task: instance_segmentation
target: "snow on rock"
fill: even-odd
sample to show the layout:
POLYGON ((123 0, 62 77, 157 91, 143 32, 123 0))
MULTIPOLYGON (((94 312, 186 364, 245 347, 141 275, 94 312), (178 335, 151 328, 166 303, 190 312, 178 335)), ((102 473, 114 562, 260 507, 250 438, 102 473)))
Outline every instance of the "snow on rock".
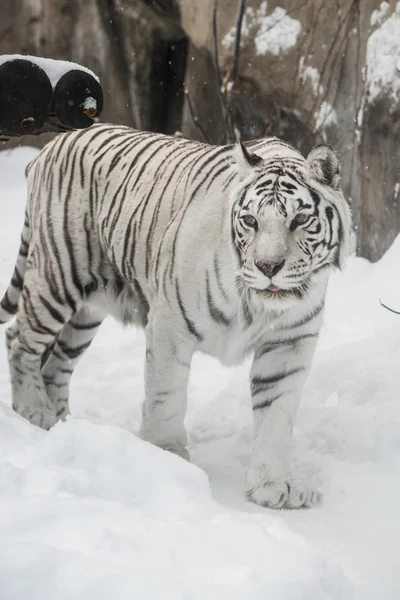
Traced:
POLYGON ((310 82, 314 95, 316 96, 323 93, 323 88, 320 82, 320 75, 318 69, 309 65, 304 65, 304 58, 303 55, 300 59, 300 77, 303 82, 310 82))
POLYGON ((319 109, 315 116, 314 131, 322 132, 321 133, 326 142, 326 137, 325 128, 330 126, 337 125, 338 121, 336 112, 332 105, 328 101, 323 101, 321 104, 319 109))
MULTIPOLYGON (((188 425, 192 464, 137 439, 143 388, 143 335, 107 319, 74 376, 71 393, 71 418, 45 433, 11 411, 5 344, 0 344, 0 600, 78 599, 83 600, 202 600, 206 599, 257 600, 394 600, 400 597, 398 558, 400 554, 400 408, 399 403, 400 317, 381 308, 379 299, 400 310, 399 278, 400 237, 381 261, 374 264, 352 256, 344 273, 336 273, 329 285, 325 323, 312 371, 306 385, 295 428, 292 457, 294 471, 319 486, 325 495, 322 505, 311 510, 274 512, 248 503, 244 497, 244 473, 250 457, 252 434, 247 364, 235 369, 222 368, 214 359, 196 355, 189 387, 188 425)), ((23 167, 37 152, 31 148, 0 153, 0 178, 2 183, 0 231, 0 286, 3 290, 11 274, 18 247, 25 202, 23 167)))
POLYGON ((276 7, 270 15, 262 16, 259 20, 259 29, 254 39, 257 55, 269 53, 277 55, 295 46, 296 45, 298 36, 301 30, 301 22, 289 16, 284 9, 280 7, 276 7))
MULTIPOLYGON (((369 37, 367 45, 367 49, 365 73, 365 87, 367 95, 367 101, 372 104, 382 91, 388 95, 394 104, 399 102, 400 96, 400 2, 397 2, 395 10, 391 16, 382 22, 382 23, 369 37)), ((382 19, 383 17, 382 8, 381 4, 382 19)), ((375 23, 380 22, 375 20, 375 23)))
POLYGON ((9 60, 21 59, 28 60, 34 63, 44 70, 49 78, 53 89, 61 77, 70 70, 80 70, 89 74, 99 81, 98 76, 94 74, 91 70, 79 64, 63 60, 58 60, 47 58, 28 55, 20 55, 16 54, 10 55, 5 54, 0 56, 0 65, 9 60))
MULTIPOLYGON (((301 22, 290 17, 284 9, 280 7, 275 7, 271 13, 267 14, 268 2, 264 0, 260 5, 259 9, 255 10, 251 7, 246 8, 242 24, 241 40, 251 37, 254 41, 256 54, 261 55, 268 53, 275 55, 282 53, 296 45, 298 36, 301 30, 301 22)), ((224 37, 221 44, 226 48, 231 48, 234 42, 236 31, 234 26, 224 37)))
POLYGON ((385 1, 383 1, 380 5, 378 9, 377 9, 372 12, 370 22, 373 27, 382 23, 383 20, 386 15, 389 8, 389 2, 385 1))
MULTIPOLYGON (((326 128, 338 124, 337 114, 333 106, 328 101, 322 101, 318 110, 314 115, 314 132, 319 132, 325 141, 327 141, 326 128)), ((303 83, 309 82, 316 97, 320 97, 324 92, 324 87, 320 82, 320 75, 318 69, 309 65, 304 65, 304 57, 302 56, 299 63, 300 77, 303 83)))

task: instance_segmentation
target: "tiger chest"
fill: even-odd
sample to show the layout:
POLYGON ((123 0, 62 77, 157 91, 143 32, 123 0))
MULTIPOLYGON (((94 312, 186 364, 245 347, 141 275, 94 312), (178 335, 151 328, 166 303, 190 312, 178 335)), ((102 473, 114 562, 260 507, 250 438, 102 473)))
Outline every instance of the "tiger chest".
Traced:
POLYGON ((254 349, 260 339, 268 335, 267 327, 264 320, 256 320, 250 325, 246 325, 240 317, 235 317, 228 325, 209 323, 203 329, 204 333, 203 338, 199 346, 200 351, 216 358, 223 364, 227 366, 232 366, 240 364, 254 349))

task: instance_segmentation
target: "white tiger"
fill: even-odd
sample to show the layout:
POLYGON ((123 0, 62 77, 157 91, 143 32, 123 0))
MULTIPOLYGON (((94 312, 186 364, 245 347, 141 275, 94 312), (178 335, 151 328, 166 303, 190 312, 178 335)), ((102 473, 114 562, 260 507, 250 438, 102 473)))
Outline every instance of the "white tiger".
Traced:
POLYGON ((314 353, 321 324, 328 276, 333 267, 340 267, 345 257, 350 224, 349 210, 339 186, 338 163, 334 150, 325 145, 314 148, 306 160, 289 145, 275 138, 249 142, 244 145, 216 147, 189 140, 133 130, 122 126, 96 125, 87 130, 64 134, 48 145, 27 168, 29 194, 19 256, 11 283, 0 305, 0 322, 6 322, 16 313, 16 321, 7 331, 13 407, 19 414, 46 429, 68 413, 68 385, 76 362, 90 343, 106 313, 146 328, 145 396, 141 435, 158 446, 188 458, 184 423, 191 358, 197 349, 218 358, 223 364, 237 364, 250 354, 255 354, 250 374, 255 434, 254 449, 247 475, 247 495, 255 503, 276 508, 310 506, 318 501, 320 495, 306 483, 292 476, 289 464, 289 444, 300 395, 314 353))

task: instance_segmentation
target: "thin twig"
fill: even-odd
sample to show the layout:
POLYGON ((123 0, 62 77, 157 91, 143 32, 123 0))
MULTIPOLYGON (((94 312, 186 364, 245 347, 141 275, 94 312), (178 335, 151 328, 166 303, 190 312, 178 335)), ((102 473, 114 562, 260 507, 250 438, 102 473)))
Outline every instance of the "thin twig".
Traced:
POLYGON ((214 67, 215 66, 217 86, 218 96, 224 121, 227 141, 230 143, 234 140, 230 111, 227 107, 222 94, 222 76, 219 62, 218 43, 217 20, 217 0, 213 0, 212 26, 213 34, 214 67))
MULTIPOLYGON (((213 28, 213 40, 214 62, 218 89, 221 93, 222 79, 220 67, 219 62, 218 43, 217 32, 217 0, 213 0, 212 26, 213 28)), ((221 105, 223 106, 222 96, 220 94, 221 100, 221 105)))
POLYGON ((201 133, 204 139, 207 143, 211 143, 210 142, 197 116, 195 115, 194 110, 188 90, 185 89, 184 94, 187 100, 189 109, 193 122, 196 127, 201 133))
POLYGON ((384 304, 381 300, 380 298, 379 301, 382 307, 383 307, 391 312, 396 314, 400 314, 400 312, 393 309, 384 304))
POLYGON ((233 80, 236 80, 238 75, 238 67, 240 51, 240 47, 242 28, 242 24, 245 8, 246 0, 239 0, 238 7, 236 25, 234 45, 233 53, 232 70, 231 76, 233 80))

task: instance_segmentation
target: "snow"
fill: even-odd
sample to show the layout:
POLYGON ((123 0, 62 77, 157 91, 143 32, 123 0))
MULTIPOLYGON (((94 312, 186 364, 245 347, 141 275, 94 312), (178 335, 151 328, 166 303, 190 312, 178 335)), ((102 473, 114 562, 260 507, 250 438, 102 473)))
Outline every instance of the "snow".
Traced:
MULTIPOLYGON (((268 2, 264 0, 256 11, 252 7, 248 7, 245 11, 242 24, 241 39, 242 41, 250 37, 254 40, 256 55, 263 55, 270 53, 274 55, 278 55, 296 45, 298 36, 301 30, 301 22, 290 17, 284 9, 280 7, 275 7, 271 14, 267 14, 268 2)), ((224 37, 222 41, 223 47, 229 49, 233 46, 236 33, 235 26, 224 37)))
MULTIPOLYGON (((400 246, 399 238, 376 265, 352 256, 345 272, 331 278, 325 323, 316 358, 305 390, 294 433, 293 464, 295 471, 317 483, 325 495, 322 505, 311 510, 275 512, 247 503, 243 496, 245 468, 249 460, 252 436, 247 364, 235 369, 222 368, 214 359, 196 356, 189 388, 188 429, 190 433, 192 464, 137 439, 143 388, 144 334, 107 320, 74 376, 71 395, 71 418, 45 433, 11 411, 5 347, 0 346, 0 600, 71 600, 128 600, 207 600, 262 600, 397 600, 400 596, 398 561, 400 550, 400 408, 397 396, 400 349, 400 317, 380 307, 379 298, 394 309, 400 309, 398 273, 400 246)), ((6 287, 17 251, 25 203, 24 165, 37 151, 25 148, 0 153, 0 179, 2 183, 0 234, 0 290, 6 287)))
MULTIPOLYGON (((332 126, 337 125, 338 121, 336 111, 330 103, 326 101, 322 101, 318 109, 314 115, 315 120, 314 127, 314 132, 320 132, 325 142, 327 139, 326 128, 332 126)), ((299 69, 301 81, 304 83, 308 82, 311 86, 313 93, 316 97, 322 96, 324 93, 324 87, 320 82, 320 75, 318 69, 310 65, 305 65, 305 60, 304 56, 300 56, 299 69)))
POLYGON ((320 106, 319 110, 315 115, 315 119, 314 132, 319 131, 326 142, 326 137, 325 128, 330 126, 337 125, 338 121, 336 112, 332 105, 328 101, 323 101, 320 106))
POLYGON ((87 97, 84 102, 83 104, 83 108, 87 110, 92 109, 97 109, 97 101, 92 97, 87 97))
POLYGON ((259 30, 254 40, 256 49, 256 55, 266 54, 268 52, 274 55, 278 55, 296 45, 298 36, 301 30, 301 22, 290 17, 283 8, 277 6, 269 16, 265 15, 259 21, 260 25, 259 30))
POLYGON ((302 70, 301 77, 303 81, 309 80, 311 83, 314 95, 318 95, 319 92, 322 86, 321 87, 319 83, 320 79, 318 70, 314 67, 308 65, 302 70))
POLYGON ((397 106, 400 96, 400 66, 399 62, 400 50, 400 2, 397 2, 394 13, 382 23, 379 28, 375 29, 368 39, 365 72, 365 87, 368 97, 368 102, 373 103, 382 91, 388 95, 394 106, 397 106))
POLYGON ((380 4, 379 8, 375 10, 372 12, 370 22, 373 27, 382 23, 383 20, 386 15, 389 8, 389 2, 384 1, 380 4))
POLYGON ((303 82, 307 82, 308 81, 311 85, 314 95, 318 97, 318 94, 322 94, 324 90, 323 86, 320 83, 320 75, 318 69, 309 65, 304 65, 304 55, 300 59, 300 77, 303 82))
POLYGON ((399 195, 400 189, 400 182, 396 182, 395 186, 394 187, 394 201, 397 201, 399 195))
POLYGON ((63 60, 58 60, 28 55, 23 55, 13 54, 11 55, 5 54, 0 56, 0 65, 8 61, 8 60, 23 59, 28 60, 36 64, 44 70, 49 78, 53 89, 61 77, 70 70, 81 70, 89 74, 99 81, 99 78, 89 69, 76 63, 63 60))

